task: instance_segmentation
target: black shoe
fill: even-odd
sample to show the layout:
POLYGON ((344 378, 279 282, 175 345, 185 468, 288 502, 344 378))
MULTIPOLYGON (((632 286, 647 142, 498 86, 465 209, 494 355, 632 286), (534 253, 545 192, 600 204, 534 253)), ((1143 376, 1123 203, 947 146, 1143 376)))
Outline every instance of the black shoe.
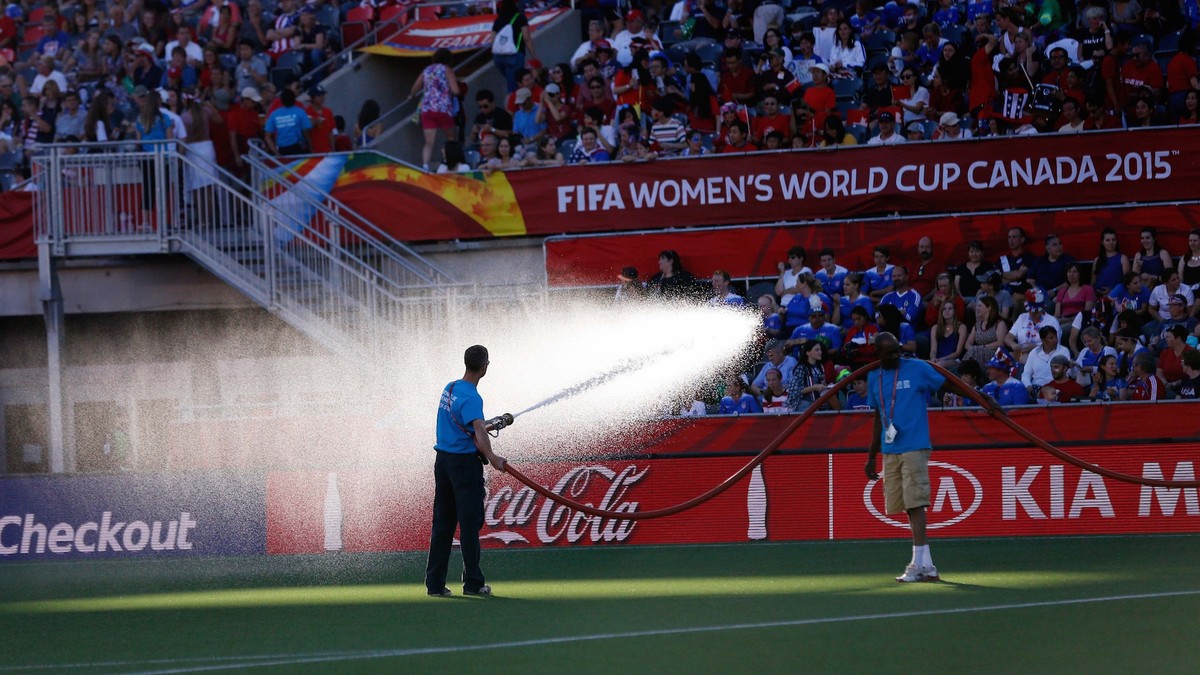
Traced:
POLYGON ((434 597, 451 597, 453 594, 449 588, 444 587, 439 591, 435 591, 431 590, 427 591, 427 595, 434 597))
POLYGON ((464 588, 464 595, 479 596, 489 596, 492 594, 492 590, 490 586, 486 584, 475 590, 468 590, 464 588))

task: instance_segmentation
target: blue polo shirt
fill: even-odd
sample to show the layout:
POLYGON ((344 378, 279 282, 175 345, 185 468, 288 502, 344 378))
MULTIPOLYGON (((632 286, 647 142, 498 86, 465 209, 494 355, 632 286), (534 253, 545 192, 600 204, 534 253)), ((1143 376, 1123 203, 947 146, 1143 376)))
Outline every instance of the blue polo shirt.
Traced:
POLYGON ((471 430, 473 421, 477 419, 484 419, 482 399, 473 383, 463 380, 456 380, 446 386, 442 393, 437 416, 435 450, 459 454, 472 454, 477 451, 471 430))
POLYGON ((269 116, 264 131, 276 134, 276 145, 281 148, 290 147, 300 144, 304 139, 304 131, 312 128, 312 123, 303 109, 293 105, 279 108, 269 116))
POLYGON ((877 369, 868 374, 867 406, 882 413, 881 452, 889 454, 900 454, 916 450, 931 449, 927 409, 928 401, 943 385, 945 379, 926 362, 913 359, 901 359, 896 370, 877 369), (897 433, 894 443, 886 443, 886 433, 889 422, 895 426, 897 433))

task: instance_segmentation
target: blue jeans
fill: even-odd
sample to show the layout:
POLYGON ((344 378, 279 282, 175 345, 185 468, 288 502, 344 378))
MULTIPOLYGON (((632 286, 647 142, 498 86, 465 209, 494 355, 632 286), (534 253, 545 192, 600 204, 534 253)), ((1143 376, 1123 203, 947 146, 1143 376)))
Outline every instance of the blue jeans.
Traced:
POLYGON ((493 54, 493 62, 497 68, 505 78, 508 92, 515 91, 517 87, 516 72, 525 67, 525 53, 518 52, 516 54, 504 55, 493 54))

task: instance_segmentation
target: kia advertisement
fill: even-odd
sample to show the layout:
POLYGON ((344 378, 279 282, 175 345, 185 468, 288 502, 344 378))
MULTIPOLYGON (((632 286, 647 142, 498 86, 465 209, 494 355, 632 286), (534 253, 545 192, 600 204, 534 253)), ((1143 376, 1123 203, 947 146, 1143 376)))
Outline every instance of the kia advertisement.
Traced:
POLYGON ((257 554, 264 553, 265 529, 264 477, 260 474, 208 473, 138 474, 107 476, 17 477, 0 480, 0 561, 75 558, 257 554))
MULTIPOLYGON (((865 478, 863 451, 812 454, 792 453, 770 457, 745 479, 706 504, 671 517, 647 520, 593 517, 547 499, 505 475, 488 471, 483 542, 490 547, 572 546, 885 538, 906 536, 907 518, 885 513, 881 483, 865 478)), ((929 527, 936 536, 1016 536, 1062 534, 1200 532, 1200 504, 1196 489, 1153 488, 1107 478, 1080 469, 1031 447, 933 452, 929 527)), ((338 550, 361 551, 422 550, 430 534, 432 469, 424 482, 385 472, 272 473, 268 477, 268 553, 313 553, 338 550)), ((529 476, 572 500, 620 513, 647 511, 684 502, 719 483, 751 459, 749 455, 567 462, 528 466, 529 476)), ((1074 448, 1083 459, 1138 477, 1194 480, 1200 449, 1194 444, 1074 448)))

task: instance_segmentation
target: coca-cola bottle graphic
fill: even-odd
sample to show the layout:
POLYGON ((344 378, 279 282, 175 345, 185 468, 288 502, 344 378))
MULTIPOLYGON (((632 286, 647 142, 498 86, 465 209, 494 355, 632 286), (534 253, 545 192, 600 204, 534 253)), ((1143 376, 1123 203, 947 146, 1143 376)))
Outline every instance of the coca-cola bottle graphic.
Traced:
POLYGON ((762 540, 767 538, 766 516, 767 508, 767 494, 761 465, 754 467, 748 489, 747 501, 748 519, 748 528, 747 537, 751 540, 762 540))
POLYGON ((334 551, 341 551, 343 547, 342 533, 343 515, 343 508, 338 486, 337 474, 330 472, 327 477, 327 484, 324 502, 324 548, 325 552, 334 551))

